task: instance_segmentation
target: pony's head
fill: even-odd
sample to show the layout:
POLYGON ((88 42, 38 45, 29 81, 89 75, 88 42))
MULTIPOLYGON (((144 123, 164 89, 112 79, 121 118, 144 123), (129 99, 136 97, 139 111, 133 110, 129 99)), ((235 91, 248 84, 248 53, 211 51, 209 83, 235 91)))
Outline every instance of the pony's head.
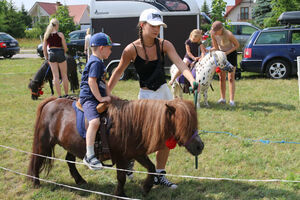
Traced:
POLYGON ((43 94, 42 87, 42 85, 38 82, 40 81, 30 79, 30 83, 29 81, 28 87, 31 91, 31 96, 32 100, 37 100, 39 96, 43 94))
POLYGON ((210 52, 210 55, 214 60, 216 66, 220 67, 221 70, 224 71, 232 72, 234 67, 227 59, 227 57, 225 53, 226 52, 220 51, 212 51, 214 52, 210 52))
POLYGON ((174 137, 177 142, 180 146, 184 146, 192 155, 199 155, 202 151, 204 147, 204 144, 198 134, 198 127, 197 114, 193 102, 177 98, 175 100, 169 101, 166 105, 167 109, 166 110, 171 120, 174 124, 174 137))

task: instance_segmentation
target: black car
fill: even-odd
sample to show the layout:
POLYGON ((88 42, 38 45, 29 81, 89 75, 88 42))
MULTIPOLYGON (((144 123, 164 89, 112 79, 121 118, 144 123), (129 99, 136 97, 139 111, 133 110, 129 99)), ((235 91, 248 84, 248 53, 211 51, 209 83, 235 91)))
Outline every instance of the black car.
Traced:
POLYGON ((5 58, 10 58, 14 55, 20 52, 20 49, 18 41, 8 34, 3 32, 0 32, 0 56, 3 56, 5 58))
MULTIPOLYGON (((70 33, 69 34, 70 42, 67 43, 68 51, 69 54, 75 56, 76 54, 76 52, 83 55, 84 53, 84 46, 85 40, 86 30, 77 30, 70 33)), ((43 50, 43 45, 42 43, 38 45, 37 49, 37 53, 40 57, 44 57, 43 50)))

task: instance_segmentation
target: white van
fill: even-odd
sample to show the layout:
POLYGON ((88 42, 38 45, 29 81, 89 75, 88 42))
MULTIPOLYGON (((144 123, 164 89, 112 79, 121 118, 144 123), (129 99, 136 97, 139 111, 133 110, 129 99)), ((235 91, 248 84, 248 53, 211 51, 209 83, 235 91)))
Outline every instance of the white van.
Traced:
MULTIPOLYGON (((138 31, 137 26, 140 13, 144 10, 150 8, 158 9, 161 13, 164 22, 167 24, 168 28, 165 29, 161 28, 160 34, 159 38, 165 38, 173 43, 179 55, 183 58, 185 51, 185 47, 184 43, 193 29, 200 27, 200 23, 204 22, 211 23, 210 18, 205 13, 201 13, 196 0, 91 0, 90 5, 90 12, 92 32, 94 33, 101 32, 105 32, 111 37, 113 41, 121 43, 121 47, 116 47, 114 48, 107 64, 107 69, 109 76, 117 65, 123 50, 128 44, 138 38, 138 31)), ((126 79, 135 73, 134 67, 130 66, 125 71, 122 79, 126 79)), ((170 66, 171 62, 166 58, 166 66, 170 66)))

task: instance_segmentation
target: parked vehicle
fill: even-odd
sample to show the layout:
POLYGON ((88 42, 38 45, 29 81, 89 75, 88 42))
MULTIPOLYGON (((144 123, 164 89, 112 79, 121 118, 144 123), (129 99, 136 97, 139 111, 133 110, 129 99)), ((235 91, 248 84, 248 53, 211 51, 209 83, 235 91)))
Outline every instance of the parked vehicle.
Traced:
MULTIPOLYGON (((170 0, 166 1, 162 0, 124 0, 120 1, 110 0, 91 0, 90 5, 91 28, 93 33, 104 32, 111 36, 112 40, 121 43, 121 47, 114 48, 110 57, 110 59, 105 61, 107 68, 108 75, 111 75, 114 69, 118 64, 123 50, 129 43, 137 39, 137 26, 140 13, 145 9, 152 8, 158 9, 161 13, 164 22, 167 24, 168 28, 165 29, 161 28, 159 38, 165 38, 173 43, 180 57, 184 58, 185 52, 185 47, 184 42, 189 37, 190 31, 196 28, 200 29, 200 23, 204 22, 209 23, 210 18, 206 14, 201 12, 196 1, 194 0, 170 0)), ((126 79, 136 75, 133 65, 131 64, 125 71, 121 79, 126 79)), ((166 56, 166 66, 165 71, 169 74, 169 68, 171 65, 171 60, 170 62, 166 56)))
POLYGON ((237 52, 241 52, 241 54, 246 43, 250 37, 255 31, 260 30, 259 28, 255 26, 250 23, 246 22, 230 22, 228 23, 229 29, 234 35, 238 41, 240 45, 238 49, 237 48, 237 52))
POLYGON ((3 32, 0 32, 0 56, 3 56, 5 58, 10 58, 14 55, 20 52, 20 49, 18 41, 14 38, 8 34, 3 32))
MULTIPOLYGON (((75 56, 76 54, 76 53, 80 55, 84 55, 84 44, 85 40, 86 30, 77 30, 69 33, 69 36, 70 42, 67 43, 68 51, 69 54, 75 56)), ((38 45, 37 49, 37 53, 39 56, 43 58, 44 57, 43 50, 43 45, 42 43, 38 45)))
POLYGON ((297 59, 296 57, 300 55, 300 27, 291 26, 287 27, 267 28, 263 30, 257 31, 253 34, 246 45, 244 49, 243 58, 240 64, 242 70, 250 72, 257 72, 265 74, 268 77, 276 79, 286 78, 291 75, 296 74, 297 70, 297 59))

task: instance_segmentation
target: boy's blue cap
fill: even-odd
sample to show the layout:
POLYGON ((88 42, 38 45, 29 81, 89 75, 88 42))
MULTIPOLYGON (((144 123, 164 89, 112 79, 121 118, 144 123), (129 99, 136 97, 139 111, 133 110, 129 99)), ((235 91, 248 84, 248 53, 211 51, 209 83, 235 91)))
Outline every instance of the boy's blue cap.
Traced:
POLYGON ((92 36, 90 41, 90 45, 91 47, 100 46, 120 46, 120 44, 118 43, 112 43, 111 39, 107 34, 100 32, 102 33, 97 33, 93 35, 92 36))

